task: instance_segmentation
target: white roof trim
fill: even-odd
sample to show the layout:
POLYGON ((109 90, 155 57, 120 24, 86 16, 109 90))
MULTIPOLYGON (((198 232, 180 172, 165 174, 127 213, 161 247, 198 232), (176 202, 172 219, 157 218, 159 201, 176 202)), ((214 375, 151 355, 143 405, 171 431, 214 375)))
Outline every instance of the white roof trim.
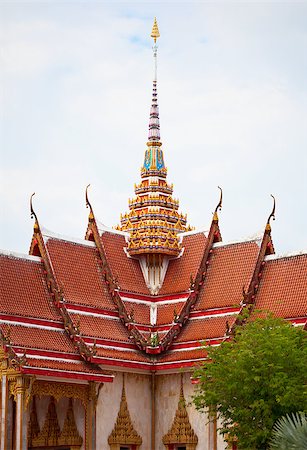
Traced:
POLYGON ((94 247, 96 246, 94 242, 83 239, 68 236, 55 233, 42 227, 41 230, 44 238, 45 243, 47 242, 49 238, 70 242, 77 244, 79 244, 90 247, 94 247))
POLYGON ((181 298, 169 300, 154 301, 148 300, 139 299, 127 297, 123 296, 125 295, 120 295, 121 299, 126 302, 138 304, 142 304, 150 306, 154 304, 155 305, 159 306, 168 305, 186 302, 186 301, 189 297, 188 293, 187 296, 181 298))
POLYGON ((215 248, 223 247, 232 245, 250 242, 254 242, 255 243, 260 247, 262 239, 262 236, 260 237, 261 236, 254 238, 248 238, 240 240, 236 240, 227 242, 220 242, 214 243, 212 247, 215 248))
POLYGON ((303 251, 292 252, 283 254, 274 254, 265 256, 264 260, 267 261, 279 259, 289 258, 299 256, 307 255, 307 250, 303 251))
POLYGON ((122 231, 118 230, 115 229, 107 226, 101 222, 96 220, 97 226, 100 233, 102 234, 105 232, 107 232, 123 236, 128 237, 131 235, 127 232, 122 231))
POLYGON ((41 258, 37 256, 34 256, 26 254, 19 253, 7 250, 0 249, 0 255, 6 256, 14 258, 22 259, 27 260, 34 262, 41 262, 41 258))
POLYGON ((204 234, 206 238, 208 236, 209 230, 207 229, 196 229, 198 230, 194 230, 183 232, 178 234, 178 236, 183 237, 192 235, 197 234, 204 234))

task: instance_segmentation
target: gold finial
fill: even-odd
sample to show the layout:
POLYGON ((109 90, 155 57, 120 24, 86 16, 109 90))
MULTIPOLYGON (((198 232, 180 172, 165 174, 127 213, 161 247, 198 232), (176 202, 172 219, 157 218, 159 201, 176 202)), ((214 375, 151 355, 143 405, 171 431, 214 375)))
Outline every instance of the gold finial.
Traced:
POLYGON ((275 219, 275 210, 276 202, 275 198, 271 193, 271 197, 273 198, 273 207, 272 211, 269 216, 267 222, 266 227, 266 231, 271 231, 271 227, 270 223, 271 217, 274 221, 275 219))
POLYGON ((152 29, 151 36, 154 40, 155 44, 157 39, 158 38, 160 37, 160 35, 157 22, 156 18, 155 16, 153 25, 152 29))
POLYGON ((37 216, 33 208, 33 204, 32 199, 35 194, 35 192, 31 194, 30 201, 30 206, 31 218, 35 218, 34 228, 34 232, 38 232, 39 228, 39 225, 37 216))
POLYGON ((221 210, 222 206, 222 204, 223 194, 222 189, 219 185, 218 188, 220 191, 220 199, 218 204, 215 209, 213 217, 213 221, 217 221, 219 220, 218 217, 218 210, 221 210))
POLYGON ((85 192, 86 202, 86 208, 90 208, 89 220, 92 221, 94 218, 94 216, 91 204, 88 198, 88 189, 90 186, 90 184, 88 184, 86 188, 86 194, 85 192))

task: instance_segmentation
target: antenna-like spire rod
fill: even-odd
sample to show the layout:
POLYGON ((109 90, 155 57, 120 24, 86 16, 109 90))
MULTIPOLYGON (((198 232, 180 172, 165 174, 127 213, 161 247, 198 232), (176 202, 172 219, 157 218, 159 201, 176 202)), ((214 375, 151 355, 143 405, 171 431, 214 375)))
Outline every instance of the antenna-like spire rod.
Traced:
POLYGON ((154 22, 151 34, 151 36, 154 40, 153 50, 154 62, 154 81, 157 81, 157 53, 158 47, 156 42, 160 35, 156 18, 154 18, 154 22))
POLYGON ((157 53, 158 47, 156 43, 157 39, 160 35, 156 18, 154 20, 151 36, 154 40, 153 50, 154 64, 154 75, 153 84, 152 103, 150 112, 149 129, 149 141, 159 142, 160 138, 159 111, 157 97, 157 53))

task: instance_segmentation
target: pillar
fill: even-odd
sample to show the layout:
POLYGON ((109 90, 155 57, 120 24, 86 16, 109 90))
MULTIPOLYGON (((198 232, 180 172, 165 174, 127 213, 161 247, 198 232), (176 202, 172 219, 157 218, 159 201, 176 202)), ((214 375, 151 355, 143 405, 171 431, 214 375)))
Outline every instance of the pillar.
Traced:
POLYGON ((1 381, 1 422, 0 445, 0 449, 3 450, 7 450, 8 440, 8 384, 7 375, 2 374, 1 381))
POLYGON ((27 450, 27 409, 25 403, 25 385, 24 378, 20 376, 21 377, 17 377, 16 384, 16 450, 27 450))

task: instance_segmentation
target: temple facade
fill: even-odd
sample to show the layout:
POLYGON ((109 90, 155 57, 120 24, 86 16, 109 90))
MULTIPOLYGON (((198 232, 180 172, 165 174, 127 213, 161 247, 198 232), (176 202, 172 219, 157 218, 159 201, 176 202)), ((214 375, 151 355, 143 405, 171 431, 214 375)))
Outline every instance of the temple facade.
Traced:
POLYGON ((135 186, 135 197, 129 201, 127 212, 121 215, 119 224, 113 230, 103 226, 96 217, 86 188, 86 203, 89 213, 84 239, 72 239, 47 231, 41 224, 31 202, 31 211, 34 221, 33 235, 28 255, 0 251, 0 400, 0 450, 95 450, 222 450, 236 447, 236 442, 226 442, 218 432, 218 421, 197 412, 191 402, 197 380, 193 379, 193 367, 206 361, 206 350, 203 344, 216 346, 232 337, 232 333, 255 309, 268 310, 296 326, 307 327, 307 253, 276 257, 272 238, 271 221, 275 213, 275 202, 260 237, 232 243, 222 242, 218 212, 222 206, 222 192, 220 188, 209 231, 195 230, 188 225, 187 216, 179 211, 179 201, 173 197, 173 185, 168 182, 160 134, 157 82, 157 61, 159 30, 155 19, 152 32, 154 65, 153 90, 149 122, 149 134, 139 181, 135 186))

